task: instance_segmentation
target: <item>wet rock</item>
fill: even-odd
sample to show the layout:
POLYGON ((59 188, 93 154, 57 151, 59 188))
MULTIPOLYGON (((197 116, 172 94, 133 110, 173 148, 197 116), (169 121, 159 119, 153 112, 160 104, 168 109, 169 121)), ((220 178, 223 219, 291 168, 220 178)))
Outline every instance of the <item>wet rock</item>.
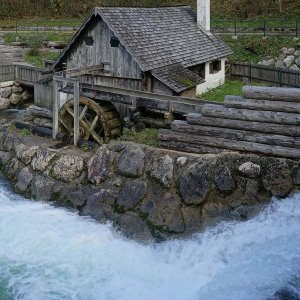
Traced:
POLYGON ((70 204, 75 208, 79 209, 81 208, 85 205, 88 195, 88 189, 83 187, 84 186, 78 186, 77 184, 63 183, 59 182, 61 183, 56 183, 52 190, 53 201, 54 200, 60 203, 70 205, 70 204))
POLYGON ((81 157, 72 155, 63 155, 65 156, 61 156, 55 164, 53 168, 53 173, 54 177, 61 180, 66 182, 70 182, 74 180, 79 177, 83 170, 84 165, 83 160, 81 157))
POLYGON ((158 158, 154 159, 153 163, 150 168, 150 176, 153 178, 157 179, 164 187, 169 188, 171 185, 173 177, 173 172, 174 168, 173 163, 173 159, 168 155, 165 156, 160 158, 158 158))
POLYGON ((185 234, 191 234, 199 232, 199 231, 202 227, 203 226, 201 214, 201 209, 198 207, 188 206, 184 206, 182 209, 183 216, 184 220, 185 228, 185 234))
POLYGON ((103 145, 89 161, 88 164, 88 180, 94 184, 98 185, 99 184, 103 182, 109 177, 110 171, 110 167, 111 153, 107 145, 103 145))
POLYGON ((98 221, 103 222, 110 220, 113 218, 113 209, 112 207, 114 203, 114 199, 115 199, 112 191, 107 189, 103 189, 91 195, 87 198, 87 203, 83 210, 83 215, 88 215, 98 221))
POLYGON ((120 215, 117 220, 117 224, 121 232, 125 237, 136 240, 136 241, 148 243, 150 242, 154 242, 154 239, 151 233, 151 229, 149 227, 142 219, 139 215, 138 213, 130 211, 120 215))
POLYGON ((289 168, 286 163, 282 162, 283 163, 280 162, 269 166, 264 175, 263 176, 263 184, 265 189, 271 192, 273 196, 283 197, 288 195, 288 194, 292 189, 293 187, 292 172, 289 168))
POLYGON ((245 175, 250 178, 256 178, 260 175, 261 171, 261 167, 258 165, 251 162, 247 162, 239 166, 239 171, 245 175))
POLYGON ((187 158, 185 157, 179 157, 177 160, 177 165, 185 166, 184 165, 186 164, 187 160, 187 158))
POLYGON ((56 155, 56 151, 49 149, 38 149, 36 153, 36 157, 34 157, 31 163, 31 166, 33 170, 38 171, 44 171, 48 166, 51 161, 56 155))
POLYGON ((117 201, 120 206, 124 209, 127 210, 132 209, 145 197, 147 190, 147 185, 145 181, 141 180, 132 180, 125 183, 121 190, 117 201))
POLYGON ((12 88, 10 87, 5 87, 7 88, 2 88, 0 93, 1 97, 5 98, 9 98, 12 92, 12 88))
POLYGON ((42 175, 38 175, 33 178, 31 187, 32 191, 32 196, 36 199, 40 201, 48 201, 53 200, 52 197, 52 191, 55 184, 55 181, 48 177, 40 176, 42 175))
POLYGON ((4 170, 5 168, 5 171, 8 176, 12 176, 16 174, 20 166, 20 165, 19 161, 15 158, 12 159, 6 164, 4 170))
POLYGON ((295 166, 292 171, 293 177, 293 183, 297 185, 300 185, 300 166, 295 166))
POLYGON ((33 124, 41 127, 52 128, 53 128, 52 120, 45 118, 34 118, 33 120, 33 124))
POLYGON ((0 110, 4 110, 8 108, 10 105, 10 100, 5 98, 0 97, 0 110))
POLYGON ((17 177, 17 182, 16 186, 21 192, 25 192, 28 188, 28 187, 32 181, 33 177, 33 175, 31 171, 28 167, 23 168, 17 177))
POLYGON ((162 187, 154 185, 149 193, 147 197, 143 202, 141 209, 147 216, 147 218, 153 225, 161 227, 166 230, 176 233, 180 233, 184 231, 184 224, 183 217, 181 209, 181 202, 179 198, 175 193, 167 192, 162 187))
POLYGON ((30 164, 33 158, 36 154, 39 147, 35 146, 28 146, 21 143, 20 144, 16 146, 15 151, 18 158, 27 165, 30 164))
POLYGON ((18 104, 21 100, 21 95, 19 94, 12 93, 9 99, 10 99, 10 103, 14 105, 18 104))
POLYGON ((219 190, 223 192, 229 192, 233 190, 235 185, 234 182, 231 172, 228 167, 224 167, 215 179, 215 182, 219 190))
POLYGON ((142 176, 144 172, 145 162, 145 154, 139 145, 135 145, 133 144, 131 145, 127 145, 126 147, 121 154, 118 160, 118 172, 122 175, 129 177, 138 177, 142 176))
POLYGON ((287 56, 284 60, 284 63, 287 68, 289 68, 293 65, 295 61, 295 57, 291 55, 287 56))
POLYGON ((7 163, 8 163, 11 158, 11 156, 12 156, 10 152, 2 151, 0 151, 0 167, 2 167, 7 163))
POLYGON ((211 180, 211 176, 210 171, 213 167, 203 163, 199 163, 191 166, 181 175, 179 182, 180 193, 185 203, 190 204, 199 204, 204 202, 208 193, 210 189, 211 180))

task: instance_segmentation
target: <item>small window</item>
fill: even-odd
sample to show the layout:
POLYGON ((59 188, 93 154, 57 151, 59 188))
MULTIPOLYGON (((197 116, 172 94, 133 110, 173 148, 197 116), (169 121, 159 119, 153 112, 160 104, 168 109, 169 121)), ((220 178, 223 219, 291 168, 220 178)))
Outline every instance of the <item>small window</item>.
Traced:
POLYGON ((120 42, 118 38, 116 37, 112 37, 110 43, 112 48, 113 47, 119 47, 120 42))
POLYGON ((86 46, 93 46, 94 42, 94 41, 93 37, 89 36, 85 36, 87 37, 84 37, 84 39, 86 46))
POLYGON ((214 74, 220 71, 221 69, 221 60, 217 60, 210 63, 210 74, 214 74))

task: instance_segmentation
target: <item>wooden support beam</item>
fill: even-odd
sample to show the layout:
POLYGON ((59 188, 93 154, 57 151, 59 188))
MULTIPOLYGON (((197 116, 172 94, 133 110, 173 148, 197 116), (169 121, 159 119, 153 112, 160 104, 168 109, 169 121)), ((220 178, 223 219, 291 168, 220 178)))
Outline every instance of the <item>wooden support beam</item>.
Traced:
POLYGON ((246 99, 268 100, 282 101, 293 102, 300 102, 300 89, 298 88, 282 88, 278 87, 248 86, 244 86, 243 89, 243 97, 246 99))
POLYGON ((167 141, 175 142, 192 143, 196 145, 203 145, 211 147, 215 147, 220 149, 236 151, 256 153, 280 157, 299 159, 300 157, 300 149, 284 147, 280 146, 268 145, 263 144, 244 141, 239 141, 222 138, 212 138, 208 136, 196 136, 192 134, 183 133, 177 132, 171 130, 163 129, 159 129, 159 139, 161 143, 162 141, 169 142, 167 141))
POLYGON ((79 112, 80 92, 79 80, 75 83, 74 84, 74 145, 77 146, 80 135, 79 127, 79 123, 80 119, 79 112))
POLYGON ((66 75, 66 76, 75 77, 76 77, 89 74, 96 71, 100 70, 104 70, 104 64, 98 64, 100 65, 95 65, 82 68, 74 69, 69 69, 65 71, 66 75))
POLYGON ((203 115, 209 117, 216 117, 229 119, 249 121, 268 123, 282 124, 293 125, 300 125, 300 114, 288 113, 282 112, 264 111, 260 111, 241 109, 227 108, 222 105, 206 104, 203 106, 202 113, 203 115))
POLYGON ((238 130, 226 128, 215 127, 199 125, 191 125, 184 121, 177 120, 172 123, 171 129, 176 132, 192 134, 196 136, 207 136, 215 138, 222 138, 239 141, 246 141, 250 142, 270 145, 274 145, 286 147, 296 148, 300 148, 300 138, 295 138, 281 135, 261 133, 262 132, 254 132, 243 130, 238 130))
POLYGON ((53 121, 53 139, 56 139, 57 133, 58 135, 59 119, 58 114, 59 110, 60 96, 58 89, 58 83, 54 78, 53 83, 53 121))
POLYGON ((272 111, 279 112, 296 113, 300 113, 300 100, 299 103, 295 102, 288 102, 268 100, 245 99, 241 97, 235 96, 226 96, 224 101, 224 105, 228 108, 247 109, 255 110, 272 111))

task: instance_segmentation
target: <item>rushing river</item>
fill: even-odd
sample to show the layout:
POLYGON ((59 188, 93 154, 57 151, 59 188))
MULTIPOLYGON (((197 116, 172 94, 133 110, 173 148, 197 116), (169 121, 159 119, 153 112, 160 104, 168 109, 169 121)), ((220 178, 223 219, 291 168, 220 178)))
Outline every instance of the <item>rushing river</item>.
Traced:
POLYGON ((299 287, 300 263, 300 195, 280 202, 276 200, 268 209, 255 219, 246 222, 221 224, 188 240, 167 242, 153 246, 145 246, 123 238, 113 231, 109 225, 101 225, 62 209, 54 208, 47 204, 28 201, 14 194, 6 183, 0 179, 0 300, 14 299, 39 300, 57 299, 104 300, 136 300, 183 300, 190 299, 219 300, 300 299, 299 287))

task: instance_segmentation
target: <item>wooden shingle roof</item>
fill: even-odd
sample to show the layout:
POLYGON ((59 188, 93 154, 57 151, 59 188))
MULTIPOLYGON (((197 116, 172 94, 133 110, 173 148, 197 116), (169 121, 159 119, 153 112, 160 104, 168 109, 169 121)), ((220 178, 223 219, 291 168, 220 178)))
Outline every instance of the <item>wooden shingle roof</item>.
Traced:
POLYGON ((124 45, 132 54, 139 63, 143 71, 147 71, 176 63, 180 63, 186 67, 193 66, 205 62, 227 56, 232 53, 229 47, 224 43, 213 35, 207 35, 197 24, 196 19, 196 15, 190 7, 186 6, 178 7, 144 8, 118 8, 114 7, 110 8, 103 7, 94 9, 111 28, 124 45))

